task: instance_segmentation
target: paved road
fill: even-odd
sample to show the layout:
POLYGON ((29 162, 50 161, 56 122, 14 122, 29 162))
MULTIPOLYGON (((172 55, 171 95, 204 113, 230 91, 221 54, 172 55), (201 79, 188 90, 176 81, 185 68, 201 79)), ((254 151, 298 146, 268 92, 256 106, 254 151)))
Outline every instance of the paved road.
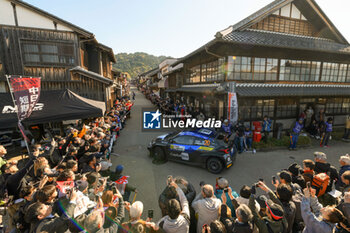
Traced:
MULTIPOLYGON (((148 152, 147 146, 151 139, 163 133, 149 133, 141 132, 141 128, 142 108, 153 108, 151 102, 144 98, 142 94, 133 88, 136 94, 136 100, 131 113, 131 118, 127 120, 126 128, 121 131, 121 137, 119 137, 116 145, 114 151, 120 155, 119 157, 113 157, 112 161, 114 166, 113 168, 119 164, 123 164, 125 168, 124 175, 130 175, 129 183, 138 187, 137 200, 144 202, 144 215, 147 215, 147 209, 154 209, 155 220, 160 219, 160 210, 158 206, 158 198, 165 186, 167 175, 180 176, 185 176, 199 191, 199 182, 204 181, 215 184, 216 175, 210 173, 204 169, 171 162, 160 165, 153 164, 148 152)), ((336 142, 330 141, 331 148, 321 148, 317 147, 297 150, 297 151, 280 150, 271 152, 261 152, 256 154, 246 153, 238 155, 235 164, 229 169, 224 171, 219 175, 227 178, 230 182, 231 186, 238 192, 244 184, 250 185, 262 178, 266 181, 270 182, 272 176, 283 168, 287 168, 291 163, 296 162, 301 164, 302 160, 308 158, 313 159, 313 151, 322 151, 326 153, 330 162, 338 167, 338 162, 339 156, 350 152, 350 145, 342 142, 336 142)))

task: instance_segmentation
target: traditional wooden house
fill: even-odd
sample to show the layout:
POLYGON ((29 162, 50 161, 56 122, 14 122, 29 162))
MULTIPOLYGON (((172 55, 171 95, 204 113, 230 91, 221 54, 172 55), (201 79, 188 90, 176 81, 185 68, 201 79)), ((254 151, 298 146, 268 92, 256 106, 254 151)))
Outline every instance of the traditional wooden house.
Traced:
POLYGON ((185 96, 187 103, 192 103, 203 110, 207 116, 226 117, 227 107, 227 93, 219 85, 226 82, 235 82, 239 108, 239 118, 247 122, 261 120, 265 114, 273 119, 275 123, 285 123, 285 128, 299 116, 300 112, 311 106, 316 114, 321 109, 326 110, 326 115, 334 117, 336 126, 344 123, 344 115, 349 114, 350 110, 350 45, 314 0, 276 0, 265 7, 237 23, 217 33, 214 39, 181 59, 176 63, 183 63, 183 85, 167 90, 185 96))
POLYGON ((8 91, 5 75, 17 75, 38 76, 42 77, 42 90, 59 90, 67 88, 76 93, 84 97, 105 102, 108 109, 112 105, 112 88, 113 83, 111 70, 112 64, 116 62, 114 54, 112 49, 98 42, 93 34, 81 28, 29 4, 19 0, 0 0, 0 92, 4 92, 8 91))

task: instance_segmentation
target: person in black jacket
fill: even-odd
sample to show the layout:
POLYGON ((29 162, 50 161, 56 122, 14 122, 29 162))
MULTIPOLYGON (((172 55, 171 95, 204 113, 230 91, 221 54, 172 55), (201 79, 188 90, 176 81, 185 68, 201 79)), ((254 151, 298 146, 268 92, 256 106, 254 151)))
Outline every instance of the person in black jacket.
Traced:
POLYGON ((67 231, 70 222, 69 218, 73 216, 73 213, 76 205, 75 202, 77 197, 76 192, 72 189, 72 194, 69 200, 69 203, 64 205, 65 213, 59 217, 52 215, 52 207, 48 205, 44 204, 40 202, 36 202, 29 206, 25 217, 27 222, 31 224, 30 231, 34 233, 45 232, 52 232, 63 233, 67 231))
POLYGON ((15 164, 7 164, 1 167, 1 171, 2 171, 5 182, 6 188, 9 196, 13 196, 15 198, 13 199, 18 199, 22 186, 26 186, 26 182, 24 178, 32 167, 34 163, 34 159, 39 156, 39 151, 35 151, 26 164, 21 170, 18 170, 17 165, 15 164))

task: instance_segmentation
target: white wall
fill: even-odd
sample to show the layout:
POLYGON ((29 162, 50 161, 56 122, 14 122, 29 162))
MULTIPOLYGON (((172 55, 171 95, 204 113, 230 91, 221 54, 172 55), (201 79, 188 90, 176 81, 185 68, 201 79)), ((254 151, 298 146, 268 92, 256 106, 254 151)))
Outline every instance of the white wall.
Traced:
POLYGON ((13 13, 13 8, 10 2, 6 0, 0 0, 0 24, 15 26, 14 14, 13 13))
MULTIPOLYGON (((53 20, 45 16, 35 12, 25 7, 19 6, 21 5, 16 5, 16 9, 18 24, 18 26, 22 27, 26 27, 39 28, 43 29, 56 30, 54 25, 53 20)), ((0 0, 0 24, 7 25, 15 26, 15 20, 14 15, 13 8, 10 1, 6 0, 0 0)), ((68 27, 61 24, 57 23, 57 30, 68 31, 74 31, 68 27)))

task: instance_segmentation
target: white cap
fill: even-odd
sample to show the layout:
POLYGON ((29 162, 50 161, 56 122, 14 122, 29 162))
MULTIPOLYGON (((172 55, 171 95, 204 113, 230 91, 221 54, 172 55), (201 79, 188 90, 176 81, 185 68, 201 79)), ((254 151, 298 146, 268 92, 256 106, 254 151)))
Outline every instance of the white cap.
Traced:
POLYGON ((325 153, 321 152, 314 152, 314 155, 316 159, 318 159, 326 161, 327 159, 327 157, 325 153))
POLYGON ((340 160, 338 161, 341 161, 348 165, 350 165, 350 155, 349 154, 345 154, 347 155, 340 156, 340 160))

